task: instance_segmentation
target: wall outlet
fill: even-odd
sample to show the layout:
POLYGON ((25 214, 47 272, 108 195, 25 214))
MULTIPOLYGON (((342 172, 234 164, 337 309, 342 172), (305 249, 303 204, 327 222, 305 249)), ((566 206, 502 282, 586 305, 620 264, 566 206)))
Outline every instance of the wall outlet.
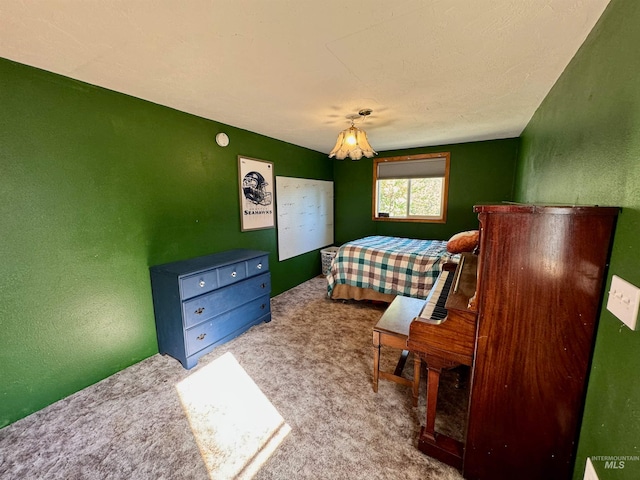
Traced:
POLYGON ((599 480, 599 479, 596 472, 594 467, 590 459, 590 457, 587 457, 586 464, 585 472, 584 475, 583 480, 599 480))
POLYGON ((638 313, 640 302, 640 289, 617 276, 613 275, 607 303, 607 309, 617 317, 632 330, 636 330, 637 324, 638 313))

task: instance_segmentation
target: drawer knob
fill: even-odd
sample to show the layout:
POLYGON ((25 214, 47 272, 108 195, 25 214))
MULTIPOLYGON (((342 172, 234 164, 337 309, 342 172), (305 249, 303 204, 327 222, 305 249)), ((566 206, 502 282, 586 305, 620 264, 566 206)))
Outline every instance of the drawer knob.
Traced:
POLYGON ((262 289, 266 288, 266 284, 264 283, 262 283, 261 286, 261 288, 264 288, 262 289))
POLYGON ((260 308, 263 310, 265 309, 266 305, 264 304, 262 304, 260 308))
POLYGON ((204 312, 205 308, 203 307, 201 307, 196 310, 195 311, 194 313, 198 315, 200 315, 204 312))
POLYGON ((260 263, 257 265, 257 269, 261 269, 262 267, 262 263, 260 263))
POLYGON ((231 274, 231 275, 234 279, 237 275, 237 272, 235 271, 234 270, 231 274))
POLYGON ((202 340, 206 337, 206 333, 204 333, 200 334, 197 338, 197 340, 202 340))
POLYGON ((201 288, 205 286, 205 282, 204 280, 200 280, 199 285, 201 288))

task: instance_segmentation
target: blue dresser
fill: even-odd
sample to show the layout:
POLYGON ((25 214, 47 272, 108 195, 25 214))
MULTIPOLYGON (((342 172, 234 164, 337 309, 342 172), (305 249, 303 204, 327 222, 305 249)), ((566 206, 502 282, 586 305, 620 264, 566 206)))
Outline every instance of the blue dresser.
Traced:
POLYGON ((243 249, 238 249, 151 267, 150 271, 159 353, 170 355, 180 361, 185 368, 189 369, 195 366, 201 356, 209 352, 215 347, 237 336, 255 324, 271 321, 270 298, 271 285, 268 258, 268 252, 243 249))

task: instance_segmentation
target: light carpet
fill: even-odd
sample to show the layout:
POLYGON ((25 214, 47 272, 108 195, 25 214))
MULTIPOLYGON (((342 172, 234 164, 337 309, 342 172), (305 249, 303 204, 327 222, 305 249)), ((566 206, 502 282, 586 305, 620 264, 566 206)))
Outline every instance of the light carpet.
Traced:
MULTIPOLYGON (((422 453, 416 448, 420 425, 424 423, 424 383, 418 408, 412 407, 410 389, 381 379, 378 393, 372 392, 372 328, 381 316, 386 306, 360 302, 335 302, 326 298, 326 281, 319 277, 272 298, 273 321, 256 326, 200 359, 198 366, 188 372, 172 357, 156 355, 0 430, 0 479, 216 479, 243 478, 266 479, 463 479, 458 471, 422 453)), ((445 377, 440 390, 438 429, 460 438, 464 422, 465 392, 451 388, 452 379, 445 377)), ((392 370, 400 352, 383 348, 381 360, 384 369, 392 370)), ((405 376, 411 378, 412 361, 408 360, 405 376)))

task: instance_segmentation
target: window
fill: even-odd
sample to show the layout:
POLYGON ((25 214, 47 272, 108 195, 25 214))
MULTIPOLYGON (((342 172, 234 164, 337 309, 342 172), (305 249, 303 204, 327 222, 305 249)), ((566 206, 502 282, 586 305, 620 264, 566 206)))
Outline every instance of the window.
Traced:
POLYGON ((373 177, 373 220, 388 221, 405 221, 445 223, 446 218, 449 173, 450 153, 440 153, 375 159, 373 177))

